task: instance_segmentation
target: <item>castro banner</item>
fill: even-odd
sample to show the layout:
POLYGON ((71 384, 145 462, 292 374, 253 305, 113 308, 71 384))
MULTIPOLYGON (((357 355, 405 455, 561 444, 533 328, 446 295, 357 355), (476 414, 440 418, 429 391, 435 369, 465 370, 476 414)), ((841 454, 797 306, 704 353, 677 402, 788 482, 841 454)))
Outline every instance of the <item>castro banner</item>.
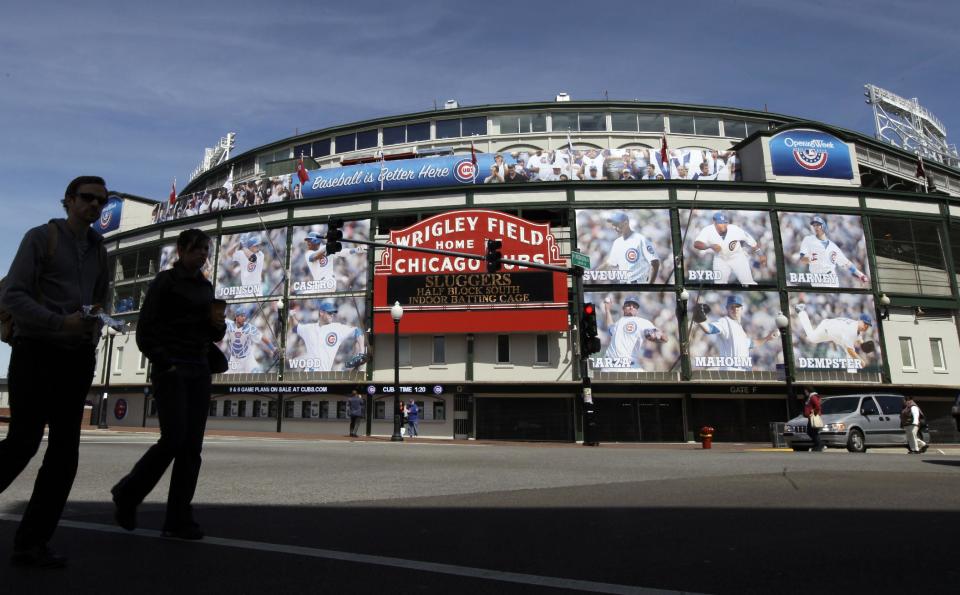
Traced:
POLYGON ((115 195, 109 195, 107 203, 102 210, 99 220, 95 222, 91 225, 98 233, 103 234, 117 230, 119 227, 122 214, 123 204, 123 199, 115 195))
MULTIPOLYGON (((389 309, 397 301, 405 308, 401 326, 404 334, 435 333, 558 331, 568 329, 566 274, 504 264, 499 272, 487 274, 485 261, 447 255, 388 249, 383 252, 374 274, 374 333, 393 333, 393 324, 389 309)), ((498 239, 503 242, 502 253, 504 258, 561 266, 566 265, 548 225, 530 222, 508 214, 484 210, 469 210, 439 214, 402 230, 390 231, 390 241, 397 244, 481 255, 486 253, 486 240, 498 239)))
POLYGON ((852 180, 853 172, 849 146, 833 135, 820 131, 808 129, 793 129, 776 134, 769 139, 769 149, 773 174, 779 176, 795 176, 852 180))

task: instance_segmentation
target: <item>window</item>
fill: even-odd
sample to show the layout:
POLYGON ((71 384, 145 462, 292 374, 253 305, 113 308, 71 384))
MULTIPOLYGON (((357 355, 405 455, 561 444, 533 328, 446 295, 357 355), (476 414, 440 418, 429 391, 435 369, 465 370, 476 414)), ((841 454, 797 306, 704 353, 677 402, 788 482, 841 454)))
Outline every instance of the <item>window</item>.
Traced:
POLYGON ((433 404, 433 420, 445 420, 445 402, 441 401, 435 401, 433 404))
POLYGON ((399 366, 404 367, 409 367, 412 365, 411 354, 411 338, 401 336, 399 339, 399 366))
POLYGON ((482 136, 487 134, 486 119, 485 115, 479 117, 463 118, 461 121, 462 136, 466 137, 473 136, 482 136))
POLYGON ((223 400, 222 415, 224 417, 229 417, 231 414, 232 404, 229 399, 223 400))
POLYGON ((510 335, 497 335, 497 363, 510 363, 510 335))
POLYGON ((719 118, 698 116, 694 120, 696 134, 701 135, 719 136, 719 118))
POLYGON ((579 131, 602 131, 606 130, 606 121, 604 113, 579 113, 579 131))
POLYGON ((746 138, 746 124, 744 121, 734 120, 724 120, 724 136, 729 137, 742 138, 746 138))
POLYGON ((301 411, 300 418, 310 418, 311 402, 305 400, 301 402, 301 411))
POLYGON ((546 114, 534 114, 532 115, 509 115, 497 116, 492 119, 493 127, 493 133, 498 134, 511 134, 537 132, 546 132, 546 114))
POLYGON ((638 127, 637 122, 638 122, 636 113, 613 112, 611 115, 611 123, 613 131, 621 131, 638 132, 638 127))
POLYGON ((336 153, 343 153, 356 150, 356 134, 354 133, 336 136, 334 141, 336 153))
POLYGON ((123 369, 123 360, 124 348, 122 345, 116 347, 116 352, 114 356, 114 361, 113 374, 120 374, 123 369))
POLYGON ((560 112, 552 114, 553 122, 553 131, 557 132, 570 131, 602 131, 606 130, 606 119, 604 113, 594 112, 560 112))
POLYGON ((945 360, 943 346, 943 342, 941 338, 930 338, 929 340, 931 352, 931 359, 934 371, 939 372, 945 372, 946 370, 945 360))
POLYGON ((260 400, 254 400, 252 407, 252 417, 261 417, 261 413, 262 403, 260 400))
POLYGON ((578 131, 577 113, 573 112, 552 113, 552 131, 578 131))
POLYGON ((670 132, 676 134, 695 134, 694 119, 692 116, 688 116, 672 114, 670 117, 670 132))
POLYGON ((336 401, 336 419, 347 419, 347 401, 343 400, 336 401))
POLYGON ((408 124, 406 128, 407 138, 407 142, 416 142, 430 139, 430 122, 419 122, 421 123, 408 124))
POLYGON ((768 130, 770 126, 767 122, 751 121, 746 121, 746 137, 758 131, 768 130))
POLYGON ((638 116, 639 131, 644 132, 664 132, 664 118, 663 114, 648 114, 640 113, 638 116))
POLYGON ((331 152, 331 139, 327 138, 316 141, 311 144, 312 156, 317 157, 328 156, 331 152))
POLYGON ((319 417, 326 420, 329 416, 329 402, 325 400, 319 402, 319 417))
POLYGON ((432 363, 437 364, 441 364, 445 363, 445 336, 433 336, 433 356, 432 363))
POLYGON ((247 400, 238 400, 238 417, 246 417, 247 400))
POLYGON ((950 236, 950 244, 952 253, 954 270, 953 271, 954 274, 958 283, 960 283, 960 222, 953 221, 950 224, 949 232, 950 236))
POLYGON ((392 127, 387 127, 383 128, 383 145, 387 145, 398 144, 406 142, 406 126, 396 126, 392 127))
POLYGON ((460 137, 460 119, 449 119, 447 120, 438 120, 436 123, 436 138, 445 138, 460 137))
POLYGON ((307 144, 297 145, 294 148, 294 158, 307 157, 312 157, 311 146, 308 142, 307 144))
POLYGON ((951 296, 951 289, 945 263, 939 222, 885 217, 871 217, 870 221, 877 264, 877 275, 881 289, 886 292, 938 296, 951 296))
POLYGON ((902 369, 905 371, 916 371, 913 352, 912 339, 908 337, 899 337, 899 341, 901 356, 902 369))
MULTIPOLYGON (((215 400, 210 400, 208 414, 211 417, 216 417, 217 415, 218 402, 215 400)), ((153 401, 151 399, 151 409, 153 405, 153 401)))
POLYGON ((536 335, 536 358, 535 362, 541 364, 549 363, 549 350, 548 335, 545 334, 536 335))
POLYGON ((386 419, 386 404, 384 400, 379 400, 374 403, 374 419, 386 419))
POLYGON ((267 415, 271 418, 277 418, 277 407, 278 403, 277 400, 272 400, 268 402, 268 411, 267 415))
POLYGON ((146 369, 147 365, 147 358, 144 353, 140 353, 138 364, 138 370, 142 371, 146 369))
POLYGON ((882 412, 886 415, 899 415, 903 407, 903 398, 899 396, 887 395, 879 395, 874 397, 879 403, 882 412))
POLYGON ((259 172, 267 172, 267 165, 274 162, 290 159, 290 149, 282 149, 271 153, 260 155, 258 159, 259 172))
POLYGON ((357 133, 356 149, 359 150, 373 148, 378 146, 378 136, 376 128, 371 130, 362 131, 357 133))
POLYGON ((292 418, 294 417, 296 401, 288 400, 284 402, 284 418, 292 418))
POLYGON ((871 397, 864 397, 861 403, 861 411, 863 415, 879 415, 879 410, 876 404, 871 397))

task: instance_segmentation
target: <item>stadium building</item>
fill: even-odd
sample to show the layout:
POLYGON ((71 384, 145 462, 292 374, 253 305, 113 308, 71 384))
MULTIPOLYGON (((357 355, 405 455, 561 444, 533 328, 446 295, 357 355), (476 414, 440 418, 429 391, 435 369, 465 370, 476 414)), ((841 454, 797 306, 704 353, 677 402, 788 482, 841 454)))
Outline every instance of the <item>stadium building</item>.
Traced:
MULTIPOLYGON (((916 397, 930 419, 933 441, 957 440, 949 408, 960 381, 957 267, 960 251, 960 170, 842 128, 766 112, 705 106, 621 101, 572 101, 561 95, 556 102, 459 107, 454 101, 437 110, 347 124, 273 142, 200 170, 180 195, 157 203, 115 192, 99 225, 108 239, 113 279, 111 312, 136 326, 137 312, 151 278, 174 262, 177 233, 194 226, 215 238, 207 274, 228 306, 224 349, 231 369, 216 376, 209 428, 347 435, 346 399, 354 388, 367 397, 367 433, 390 436, 393 428, 394 374, 399 371, 399 394, 419 404, 421 436, 456 438, 574 441, 583 439, 583 369, 591 379, 598 441, 694 441, 701 426, 714 426, 718 441, 769 441, 771 422, 782 422, 799 412, 798 388, 811 384, 825 394, 888 390, 916 397), (573 256, 584 268, 582 288, 565 273, 507 264, 492 274, 483 262, 454 254, 484 255, 487 240, 501 240, 503 258, 569 267, 573 256), (596 307, 601 350, 583 354, 579 315, 584 301, 596 307), (343 251, 326 255, 324 237, 334 221, 343 221, 343 251), (434 249, 434 253, 366 246, 350 239, 434 249), (390 314, 395 302, 404 308, 398 324, 390 314)), ((95 389, 101 423, 111 426, 157 426, 147 363, 129 331, 102 341, 95 389)))

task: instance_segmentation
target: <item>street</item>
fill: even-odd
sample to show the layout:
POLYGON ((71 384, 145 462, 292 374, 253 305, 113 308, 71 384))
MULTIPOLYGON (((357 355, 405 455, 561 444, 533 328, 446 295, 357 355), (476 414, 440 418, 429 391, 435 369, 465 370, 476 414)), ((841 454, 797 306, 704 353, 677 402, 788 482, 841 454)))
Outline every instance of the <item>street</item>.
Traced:
POLYGON ((109 489, 158 437, 150 433, 84 431, 80 468, 63 521, 50 546, 71 557, 68 570, 18 570, 7 565, 15 524, 29 494, 44 449, 0 498, 0 591, 11 593, 333 593, 397 592, 404 593, 537 593, 570 592, 647 593, 663 592, 746 593, 955 592, 960 573, 955 557, 959 524, 960 447, 934 447, 924 456, 910 456, 900 449, 856 455, 834 449, 822 454, 773 450, 760 445, 720 445, 709 452, 682 445, 483 444, 425 440, 408 443, 208 436, 194 510, 208 537, 199 543, 160 538, 166 477, 139 510, 139 529, 131 535, 113 526, 109 489))

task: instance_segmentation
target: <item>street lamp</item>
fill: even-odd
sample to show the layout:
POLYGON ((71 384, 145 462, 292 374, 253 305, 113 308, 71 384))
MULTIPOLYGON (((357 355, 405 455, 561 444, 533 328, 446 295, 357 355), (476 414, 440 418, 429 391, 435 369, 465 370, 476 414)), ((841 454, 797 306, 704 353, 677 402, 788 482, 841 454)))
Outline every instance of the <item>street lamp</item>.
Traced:
POLYGON ((404 311, 397 300, 390 310, 391 316, 394 322, 394 408, 394 422, 393 433, 391 437, 391 441, 404 441, 401 432, 401 424, 399 394, 399 326, 404 311))
POLYGON ((788 360, 789 348, 789 319, 781 310, 775 318, 775 323, 780 333, 782 346, 784 378, 786 385, 787 408, 788 417, 791 411, 793 397, 793 383, 788 360))
POLYGON ((98 429, 108 429, 107 418, 107 410, 110 385, 113 344, 114 337, 120 332, 109 326, 104 326, 107 337, 106 345, 107 351, 107 358, 105 364, 103 390, 100 402, 98 420, 98 429))
POLYGON ((889 320, 889 307, 891 303, 891 299, 884 293, 882 293, 879 301, 882 308, 881 313, 881 320, 889 320))

